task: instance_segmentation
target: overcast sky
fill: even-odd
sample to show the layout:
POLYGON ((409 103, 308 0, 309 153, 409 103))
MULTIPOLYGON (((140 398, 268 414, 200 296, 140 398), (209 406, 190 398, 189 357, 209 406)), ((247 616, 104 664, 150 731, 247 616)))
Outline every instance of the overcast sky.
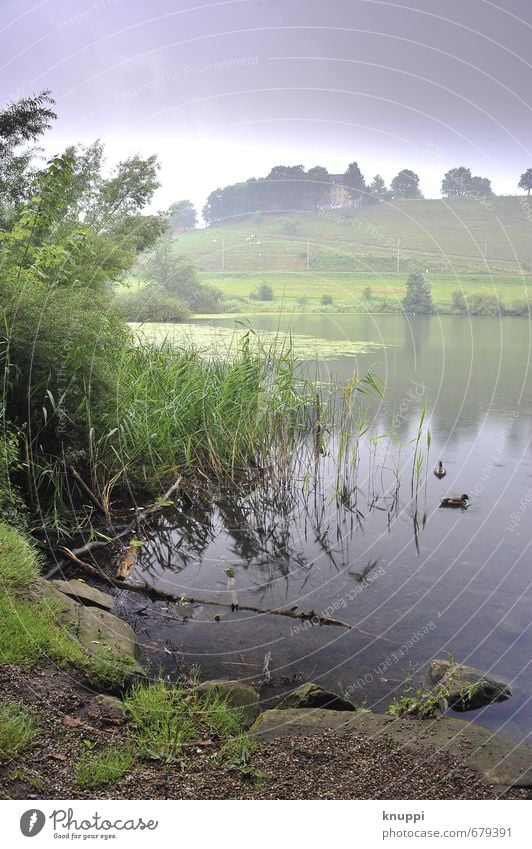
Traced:
POLYGON ((229 0, 207 3, 195 0, 0 0, 0 84, 4 103, 49 87, 56 100, 59 119, 45 139, 48 153, 60 152, 67 144, 103 139, 110 162, 134 153, 158 153, 162 166, 156 209, 188 196, 200 208, 211 189, 254 176, 263 176, 276 164, 324 165, 331 172, 343 172, 349 162, 357 160, 368 182, 379 171, 388 182, 403 167, 418 172, 425 195, 437 197, 443 172, 463 163, 476 174, 490 177, 496 193, 516 193, 519 175, 532 165, 532 0, 229 0))

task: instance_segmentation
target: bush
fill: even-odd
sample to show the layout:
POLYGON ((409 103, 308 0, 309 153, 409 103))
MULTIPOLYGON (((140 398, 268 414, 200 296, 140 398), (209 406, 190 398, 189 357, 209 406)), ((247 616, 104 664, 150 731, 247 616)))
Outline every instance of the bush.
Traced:
POLYGON ((462 290, 456 290, 452 291, 452 305, 454 310, 459 313, 467 313, 467 305, 466 301, 465 296, 462 290))
POLYGON ((498 297, 478 292, 471 294, 467 299, 467 312, 471 315, 476 315, 495 316, 504 314, 504 309, 498 297))
POLYGON ((178 298, 167 293, 162 290, 149 287, 144 287, 136 291, 118 295, 116 299, 117 308, 126 321, 133 322, 178 322, 186 320, 190 315, 188 307, 178 298))
POLYGON ((262 283, 257 289, 251 292, 249 296, 251 300, 268 301, 273 301, 274 297, 273 289, 270 285, 266 283, 262 283))
POLYGON ((278 219, 278 225, 279 231, 283 234, 291 236, 296 235, 300 225, 300 220, 296 217, 282 217, 278 219))
POLYGON ((526 299, 522 299, 524 300, 513 301, 510 307, 505 308, 505 313, 509 315, 518 316, 529 316, 532 311, 532 305, 530 301, 526 299))
POLYGON ((324 306, 329 306, 333 304, 333 296, 329 295, 324 294, 326 295, 322 295, 320 303, 324 306))
POLYGON ((363 291, 363 299, 366 300, 371 300, 372 298, 372 291, 371 287, 365 287, 363 291))

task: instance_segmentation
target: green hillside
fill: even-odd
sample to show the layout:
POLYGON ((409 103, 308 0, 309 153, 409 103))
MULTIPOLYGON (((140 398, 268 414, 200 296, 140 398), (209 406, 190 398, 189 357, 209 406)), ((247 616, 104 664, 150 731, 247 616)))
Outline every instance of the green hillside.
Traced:
POLYGON ((532 268, 532 206, 525 197, 499 197, 491 199, 414 200, 385 203, 359 210, 331 210, 320 216, 302 213, 291 215, 257 215, 201 230, 190 231, 178 237, 181 251, 193 259, 199 271, 232 274, 266 274, 276 272, 303 272, 326 273, 397 272, 397 248, 399 239, 399 272, 406 273, 414 261, 439 274, 471 273, 516 274, 532 268))

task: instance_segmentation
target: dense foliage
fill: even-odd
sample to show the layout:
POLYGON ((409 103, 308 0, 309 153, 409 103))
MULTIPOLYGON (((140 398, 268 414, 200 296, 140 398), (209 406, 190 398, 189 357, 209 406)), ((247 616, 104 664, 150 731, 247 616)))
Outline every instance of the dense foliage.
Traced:
POLYGON ((404 312, 430 314, 433 310, 432 296, 430 286, 426 283, 424 275, 419 271, 413 271, 407 279, 406 288, 406 295, 403 301, 404 312))

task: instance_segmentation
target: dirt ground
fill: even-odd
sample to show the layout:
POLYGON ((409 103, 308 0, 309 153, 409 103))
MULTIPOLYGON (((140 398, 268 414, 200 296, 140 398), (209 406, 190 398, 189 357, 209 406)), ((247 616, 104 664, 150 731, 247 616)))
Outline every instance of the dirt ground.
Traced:
MULTIPOLYGON (((118 783, 83 790, 76 783, 76 763, 89 740, 95 752, 127 735, 127 724, 121 716, 102 705, 98 698, 67 672, 55 669, 29 671, 7 665, 0 668, 0 692, 3 699, 21 702, 36 715, 40 730, 34 746, 19 755, 0 763, 0 794, 3 799, 380 799, 492 799, 500 797, 500 788, 487 786, 474 772, 464 768, 456 755, 408 751, 386 740, 367 740, 352 734, 340 736, 330 734, 301 738, 285 738, 258 744, 252 756, 249 773, 217 765, 215 758, 221 744, 215 739, 190 744, 184 751, 184 764, 144 763, 135 767, 118 783)), ((529 790, 512 789, 503 798, 522 799, 532 798, 529 790)))

